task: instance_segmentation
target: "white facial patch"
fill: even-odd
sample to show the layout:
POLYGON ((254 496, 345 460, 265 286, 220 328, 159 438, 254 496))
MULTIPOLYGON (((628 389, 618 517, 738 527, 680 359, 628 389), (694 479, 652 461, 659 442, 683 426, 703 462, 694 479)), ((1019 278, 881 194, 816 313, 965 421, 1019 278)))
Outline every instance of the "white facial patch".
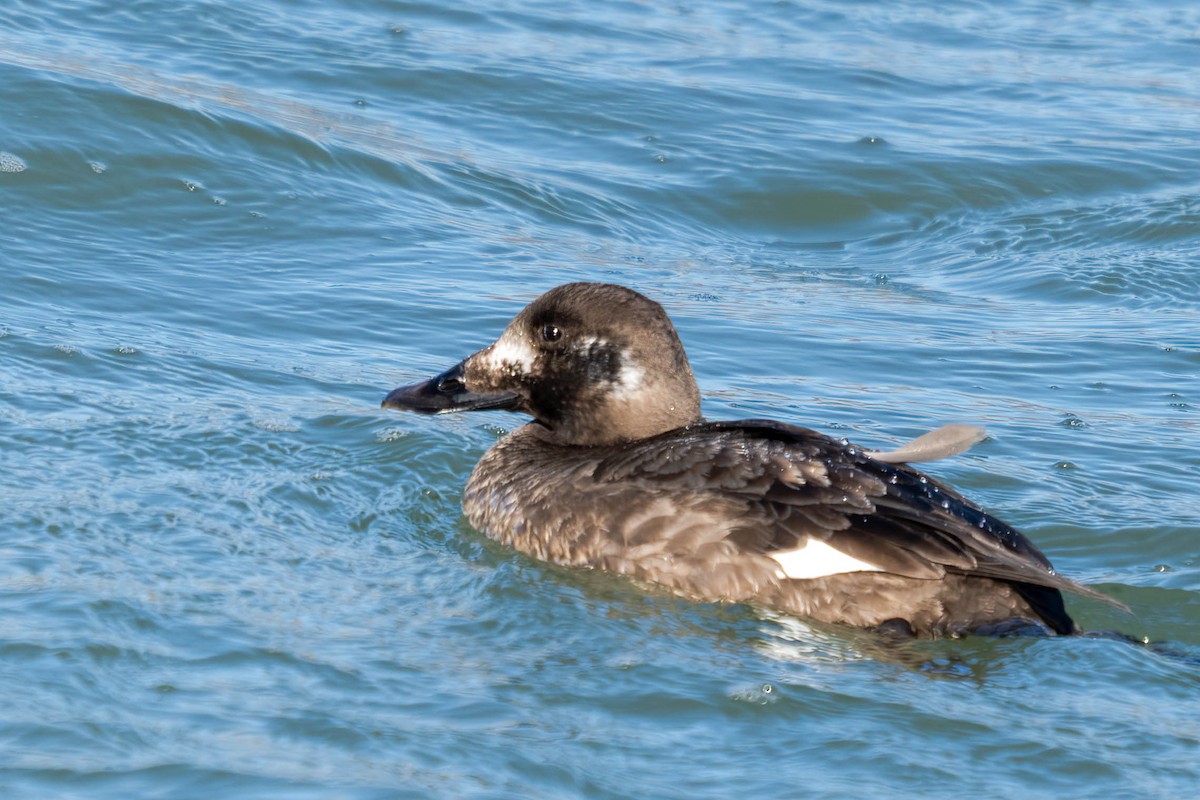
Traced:
POLYGON ((488 368, 500 372, 510 375, 526 375, 532 373, 537 354, 524 338, 510 332, 506 332, 491 346, 485 350, 482 357, 488 368))
POLYGON ((797 580, 812 579, 853 572, 872 572, 883 571, 881 568, 848 555, 819 540, 810 537, 802 547, 767 554, 778 563, 777 576, 782 579, 793 579, 797 580))
MULTIPOLYGON (((613 398, 618 400, 631 398, 641 390, 645 374, 627 348, 621 350, 619 362, 621 366, 611 385, 611 393, 613 398)), ((589 357, 595 349, 609 347, 608 339, 593 336, 580 339, 578 343, 578 349, 589 357)))
POLYGON ((621 398, 630 397, 640 391, 645 375, 644 370, 635 363, 626 352, 621 359, 621 366, 614 384, 614 393, 616 397, 621 398))

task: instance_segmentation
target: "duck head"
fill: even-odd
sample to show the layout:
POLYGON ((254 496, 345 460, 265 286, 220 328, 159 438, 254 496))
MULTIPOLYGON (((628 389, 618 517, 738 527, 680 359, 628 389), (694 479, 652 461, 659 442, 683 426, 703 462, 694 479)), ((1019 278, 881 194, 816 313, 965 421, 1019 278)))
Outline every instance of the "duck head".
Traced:
POLYGON ((430 380, 398 388, 387 395, 382 406, 430 414, 487 409, 503 409, 527 413, 545 428, 548 438, 565 445, 599 445, 645 438, 700 421, 700 394, 677 331, 659 304, 630 289, 613 284, 571 283, 550 290, 527 306, 511 321, 497 341, 430 380))

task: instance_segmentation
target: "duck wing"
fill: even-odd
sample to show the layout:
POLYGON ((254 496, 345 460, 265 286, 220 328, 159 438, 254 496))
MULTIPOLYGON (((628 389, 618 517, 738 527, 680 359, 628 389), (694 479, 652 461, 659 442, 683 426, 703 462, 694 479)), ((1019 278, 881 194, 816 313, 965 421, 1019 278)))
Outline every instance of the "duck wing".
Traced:
POLYGON ((656 491, 720 496, 738 502, 745 523, 733 527, 726 538, 740 551, 774 558, 783 577, 799 580, 842 572, 879 571, 917 579, 937 580, 952 572, 1071 592, 1120 604, 1057 573, 1048 560, 1024 535, 942 484, 906 464, 877 460, 866 450, 811 430, 766 420, 702 423, 631 444, 601 460, 592 475, 598 483, 631 482, 650 486, 656 491))

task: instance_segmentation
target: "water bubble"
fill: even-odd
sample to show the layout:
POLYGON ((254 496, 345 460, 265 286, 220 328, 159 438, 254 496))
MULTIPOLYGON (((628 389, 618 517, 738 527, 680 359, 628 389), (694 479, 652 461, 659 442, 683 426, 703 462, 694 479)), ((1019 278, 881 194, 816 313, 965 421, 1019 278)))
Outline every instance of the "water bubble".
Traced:
POLYGON ((410 433, 397 428, 385 428, 375 433, 376 439, 381 442, 390 442, 399 440, 408 436, 410 433))
POLYGON ((19 157, 6 151, 0 151, 0 172, 11 173, 15 173, 25 171, 27 167, 26 163, 19 157))
POLYGON ((731 692, 730 696, 732 700, 758 705, 766 705, 774 703, 778 700, 779 695, 771 684, 767 683, 753 687, 749 687, 731 692))
POLYGON ((97 174, 103 174, 107 170, 107 166, 103 162, 95 161, 89 161, 88 164, 92 171, 97 174))
POLYGON ((295 432, 300 430, 299 426, 290 420, 278 417, 253 419, 251 422, 255 427, 265 431, 274 433, 295 432))

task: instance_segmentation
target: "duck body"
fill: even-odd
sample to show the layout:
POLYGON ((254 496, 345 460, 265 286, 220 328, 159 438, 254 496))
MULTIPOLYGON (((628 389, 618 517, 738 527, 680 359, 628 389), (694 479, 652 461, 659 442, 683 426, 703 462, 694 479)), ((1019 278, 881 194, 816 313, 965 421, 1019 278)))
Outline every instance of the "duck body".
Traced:
POLYGON ((485 534, 535 558, 568 566, 608 570, 703 601, 749 603, 819 621, 929 636, 1020 630, 1062 635, 1078 632, 1063 603, 1062 590, 1097 595, 1054 571, 1046 557, 1020 533, 900 459, 907 453, 878 454, 807 429, 766 420, 706 422, 699 415, 699 392, 675 330, 658 304, 624 287, 605 284, 569 284, 548 292, 520 313, 496 342, 435 379, 394 390, 383 405, 428 413, 493 408, 525 411, 535 419, 501 439, 480 459, 467 484, 462 505, 470 523, 485 534))
POLYGON ((471 524, 486 535, 533 557, 563 565, 608 570, 700 600, 759 604, 822 622, 868 627, 904 625, 919 636, 958 635, 977 631, 1027 629, 1064 634, 1076 632, 1058 590, 1044 584, 1067 584, 1025 537, 912 468, 871 461, 862 451, 810 430, 753 420, 729 423, 702 423, 628 445, 568 447, 549 441, 536 422, 504 437, 483 456, 467 483, 462 506, 471 524))

